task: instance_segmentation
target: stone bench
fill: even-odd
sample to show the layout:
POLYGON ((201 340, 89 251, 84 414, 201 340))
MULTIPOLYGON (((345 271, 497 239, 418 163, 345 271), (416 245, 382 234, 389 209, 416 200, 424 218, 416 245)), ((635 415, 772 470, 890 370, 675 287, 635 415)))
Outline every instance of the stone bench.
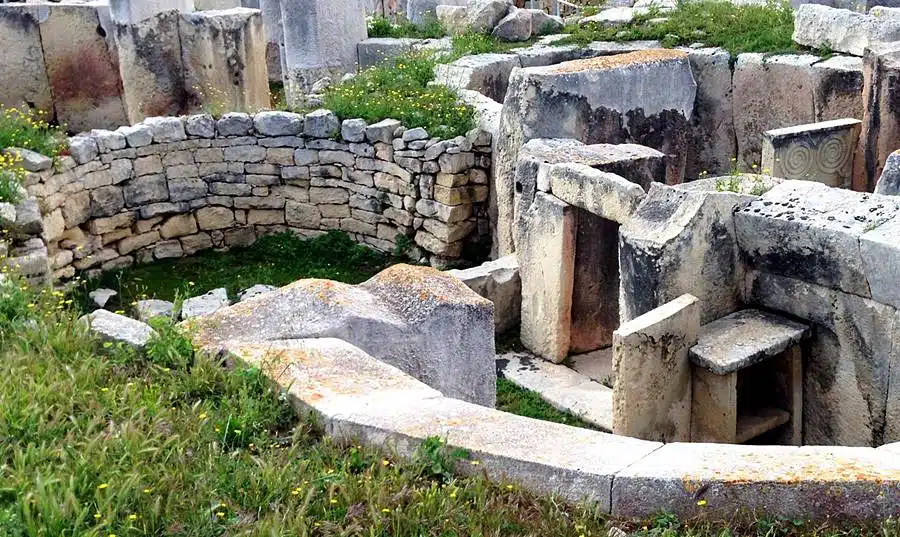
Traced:
POLYGON ((697 343, 690 350, 693 384, 692 413, 692 440, 696 442, 745 443, 768 433, 767 442, 800 445, 802 441, 802 411, 803 369, 801 343, 811 334, 808 326, 771 313, 749 309, 737 312, 701 327, 697 343))

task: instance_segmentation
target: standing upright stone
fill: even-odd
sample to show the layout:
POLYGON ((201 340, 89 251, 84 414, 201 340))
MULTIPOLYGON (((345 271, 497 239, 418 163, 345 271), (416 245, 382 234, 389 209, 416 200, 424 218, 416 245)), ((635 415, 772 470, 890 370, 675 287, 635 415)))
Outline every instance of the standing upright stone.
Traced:
POLYGON ((692 392, 690 350, 697 342, 700 328, 700 310, 697 297, 686 294, 621 326, 614 334, 613 365, 615 379, 613 433, 648 440, 671 442, 690 442, 692 392))
POLYGON ((47 14, 47 7, 27 6, 12 4, 2 4, 0 8, 0 55, 3 67, 0 71, 0 104, 7 107, 19 107, 24 104, 48 112, 52 112, 52 100, 41 41, 39 23, 42 13, 47 14))
POLYGON ((262 12, 264 30, 267 38, 266 53, 268 72, 270 82, 282 83, 284 72, 284 30, 282 16, 281 0, 260 0, 260 8, 262 12))
POLYGON ((859 157, 854 166, 853 189, 863 191, 871 191, 881 175, 888 157, 898 146, 897 142, 900 138, 900 117, 896 112, 896 88, 900 86, 900 44, 896 43, 866 50, 864 58, 863 69, 863 121, 859 157))
POLYGON ((281 0, 285 47, 285 66, 287 70, 284 77, 288 104, 301 104, 304 96, 317 81, 327 76, 338 79, 345 73, 357 71, 357 44, 367 38, 365 0, 346 0, 338 2, 331 0, 281 0))
POLYGON ((63 5, 49 5, 47 17, 41 22, 41 38, 48 75, 52 92, 57 120, 71 131, 85 131, 95 128, 113 129, 127 123, 122 95, 122 85, 118 67, 115 62, 115 43, 97 29, 103 27, 97 4, 63 5))
POLYGON ((115 31, 119 54, 119 65, 128 120, 132 124, 137 123, 148 117, 177 115, 183 112, 186 100, 179 22, 180 16, 177 11, 166 11, 135 23, 116 23, 115 31))
POLYGON ((262 16, 259 10, 240 7, 221 11, 205 11, 180 15, 180 29, 182 56, 184 65, 185 89, 193 98, 191 105, 224 106, 230 111, 245 111, 254 112, 270 106, 269 97, 268 76, 266 70, 266 45, 262 16))
POLYGON ((896 196, 900 194, 900 150, 892 152, 887 159, 884 167, 875 189, 875 194, 890 195, 896 196))

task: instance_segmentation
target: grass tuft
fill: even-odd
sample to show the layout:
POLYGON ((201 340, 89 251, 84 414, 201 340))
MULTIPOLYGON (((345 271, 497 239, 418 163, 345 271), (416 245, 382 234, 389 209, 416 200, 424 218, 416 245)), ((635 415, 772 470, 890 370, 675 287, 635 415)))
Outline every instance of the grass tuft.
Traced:
POLYGON ((31 150, 51 158, 55 158, 62 154, 67 148, 67 139, 63 130, 48 123, 45 112, 24 107, 20 109, 0 106, 0 150, 11 147, 17 147, 31 150))
POLYGON ((441 25, 437 20, 433 18, 421 24, 415 25, 405 17, 400 17, 398 22, 394 23, 386 17, 377 14, 368 21, 368 37, 373 38, 406 38, 429 39, 436 39, 444 37, 446 33, 441 25))

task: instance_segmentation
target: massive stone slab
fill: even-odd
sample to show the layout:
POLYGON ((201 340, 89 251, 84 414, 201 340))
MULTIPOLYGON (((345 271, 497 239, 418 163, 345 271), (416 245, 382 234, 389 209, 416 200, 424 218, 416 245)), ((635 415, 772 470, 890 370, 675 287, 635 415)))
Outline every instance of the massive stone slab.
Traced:
MULTIPOLYGON (((705 324, 735 311, 741 305, 744 272, 738 249, 733 216, 734 209, 748 202, 753 197, 737 192, 719 192, 714 178, 673 187, 654 185, 629 222, 621 228, 619 254, 623 321, 633 319, 687 293, 700 298, 701 321, 705 324)), ((756 181, 747 177, 745 189, 749 190, 756 181)))
POLYGON ((338 80, 344 73, 355 72, 357 68, 357 44, 367 39, 364 0, 348 0, 340 2, 329 0, 281 0, 285 47, 284 51, 285 83, 288 102, 292 104, 302 103, 304 94, 309 93, 315 83, 322 78, 328 76, 338 80))
POLYGON ((864 111, 863 100, 864 81, 863 76, 863 62, 861 58, 850 56, 834 56, 826 60, 814 64, 813 69, 815 116, 817 122, 848 118, 862 119, 864 111))
POLYGON ((518 228, 520 249, 517 254, 522 282, 521 340, 524 346, 539 356, 557 363, 562 362, 568 354, 571 338, 572 311, 575 270, 575 248, 577 225, 575 209, 556 198, 544 193, 538 193, 528 211, 521 215, 518 228))
POLYGON ((883 170, 888 157, 897 147, 897 141, 900 137, 900 119, 895 112, 895 89, 900 83, 900 44, 895 43, 869 49, 864 57, 863 72, 864 81, 863 98, 863 124, 861 133, 860 156, 855 165, 853 186, 855 190, 872 191, 883 170))
POLYGON ((446 271, 450 275, 459 279, 479 295, 491 301, 494 305, 494 313, 495 329, 498 334, 511 330, 519 325, 521 314, 521 281, 517 259, 513 256, 507 256, 498 260, 490 261, 468 269, 446 271))
POLYGON ((405 13, 410 22, 417 25, 421 25, 437 21, 436 7, 440 5, 457 6, 467 6, 467 0, 408 0, 407 7, 405 13))
POLYGON ((56 119, 70 130, 76 132, 99 128, 113 129, 127 123, 122 95, 122 88, 114 42, 106 37, 102 27, 98 4, 62 4, 49 6, 46 18, 41 22, 41 38, 48 75, 53 96, 56 119))
POLYGON ((167 11, 133 24, 116 23, 115 32, 119 55, 119 66, 123 87, 123 95, 129 123, 135 124, 147 117, 178 115, 184 111, 187 95, 184 86, 184 73, 179 26, 180 16, 177 11, 167 11))
POLYGON ((889 155, 876 185, 875 193, 883 195, 900 195, 900 149, 893 152, 889 155))
POLYGON ((866 48, 876 45, 900 40, 900 17, 886 16, 878 16, 820 5, 804 4, 796 12, 793 39, 796 43, 813 48, 830 50, 862 56, 866 48))
POLYGON ((689 136, 689 123, 695 101, 696 87, 686 53, 678 51, 655 49, 647 51, 569 62, 553 66, 520 69, 513 72, 501 117, 500 145, 497 157, 496 183, 498 202, 498 249, 503 255, 514 250, 514 232, 515 173, 520 149, 525 142, 537 138, 573 138, 586 143, 636 143, 657 149, 670 156, 667 181, 680 183, 684 170, 683 162, 689 136))
POLYGON ((357 47, 359 68, 364 69, 377 65, 383 62, 411 52, 415 44, 420 42, 420 40, 411 38, 369 38, 359 43, 357 47))
POLYGON ((266 42, 261 11, 242 7, 220 11, 205 11, 182 15, 179 23, 186 90, 192 97, 192 105, 198 110, 224 106, 228 111, 242 111, 255 112, 270 107, 266 52, 266 42))
POLYGON ((192 322, 197 331, 196 342, 216 350, 229 342, 267 342, 284 339, 334 337, 352 343, 379 359, 397 367, 446 394, 489 406, 495 402, 494 327, 491 303, 480 297, 458 280, 430 268, 395 265, 357 287, 324 280, 302 280, 279 290, 244 301, 192 322))
POLYGON ((141 22, 158 14, 167 11, 176 10, 183 13, 188 13, 194 10, 194 0, 109 0, 110 13, 114 22, 121 24, 133 24, 141 22))
POLYGON ((620 224, 627 223, 646 194, 641 186, 615 174, 602 171, 583 164, 573 163, 548 165, 547 176, 549 183, 549 192, 564 202, 584 210, 599 217, 620 224))
POLYGON ((687 53, 697 86, 697 96, 692 122, 693 144, 687 156, 686 177, 695 178, 703 174, 716 175, 728 173, 733 167, 732 159, 735 155, 735 142, 731 56, 727 51, 719 48, 690 49, 684 49, 687 53))
POLYGON ((856 119, 842 119, 772 130, 764 132, 761 168, 763 172, 782 179, 816 181, 833 187, 850 188, 852 184, 853 163, 858 144, 861 121, 856 119))
POLYGON ((683 295, 675 300, 623 324, 614 332, 613 365, 615 377, 614 394, 613 433, 648 440, 670 442, 689 441, 691 434, 691 378, 690 349, 696 344, 700 327, 700 310, 697 297, 683 295))
POLYGON ((438 65, 435 70, 435 81, 454 89, 468 89, 477 91, 494 100, 499 102, 503 101, 507 92, 510 76, 513 69, 520 66, 520 62, 517 56, 513 54, 481 54, 473 56, 466 56, 451 63, 438 65))
POLYGON ((262 13, 264 30, 267 39, 266 52, 267 68, 270 82, 282 83, 283 79, 285 57, 284 56, 284 31, 282 19, 281 0, 259 0, 259 7, 262 13))
POLYGON ((760 164, 763 133, 768 130, 815 122, 812 66, 820 57, 809 55, 788 55, 770 56, 756 53, 740 54, 735 65, 733 95, 735 131, 737 143, 737 164, 743 171, 749 171, 760 164))
POLYGON ((24 104, 49 113, 53 111, 53 105, 42 46, 39 23, 47 13, 47 7, 30 6, 18 4, 2 4, 0 8, 0 59, 4 67, 0 72, 0 84, 4 89, 0 97, 0 104, 6 107, 19 107, 24 104))

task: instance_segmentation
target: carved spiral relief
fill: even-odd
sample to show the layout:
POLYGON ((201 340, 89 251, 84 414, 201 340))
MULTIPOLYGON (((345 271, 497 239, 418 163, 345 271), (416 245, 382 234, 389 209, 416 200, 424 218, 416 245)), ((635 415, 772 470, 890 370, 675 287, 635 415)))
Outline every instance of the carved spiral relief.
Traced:
POLYGON ((817 140, 804 139, 791 141, 778 149, 778 163, 776 173, 786 179, 807 180, 819 181, 827 184, 840 185, 850 173, 853 151, 850 138, 844 133, 836 133, 817 140))
POLYGON ((847 137, 842 135, 833 135, 819 143, 818 154, 818 159, 819 169, 824 173, 834 174, 845 171, 845 168, 850 162, 852 150, 848 143, 847 137))
POLYGON ((792 144, 784 148, 781 157, 782 170, 787 179, 804 179, 808 178, 815 165, 814 161, 815 157, 815 152, 809 147, 804 144, 792 144))

